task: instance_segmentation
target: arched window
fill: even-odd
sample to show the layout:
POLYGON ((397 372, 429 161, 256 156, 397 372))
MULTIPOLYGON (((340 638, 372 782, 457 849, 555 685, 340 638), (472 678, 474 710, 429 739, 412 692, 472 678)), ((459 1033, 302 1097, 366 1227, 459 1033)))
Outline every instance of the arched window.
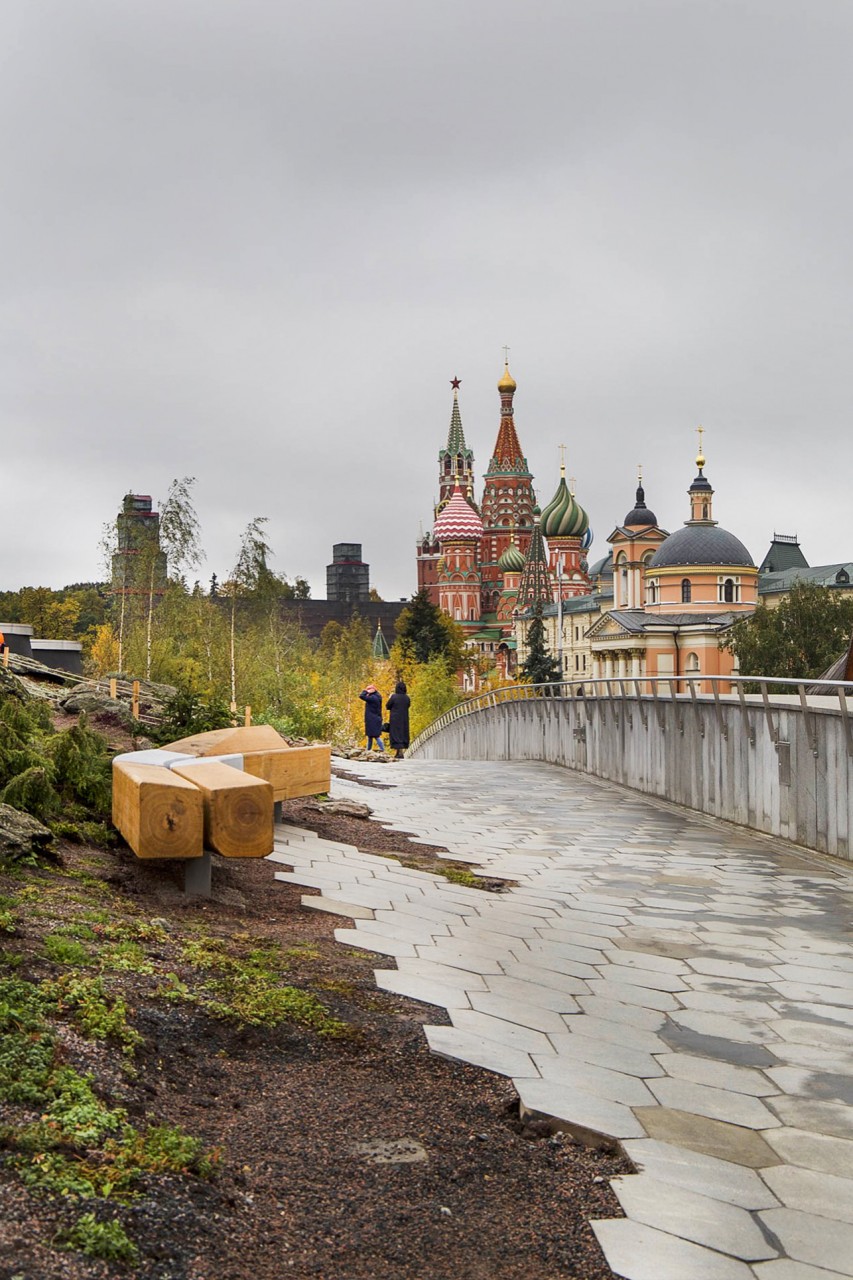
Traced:
POLYGON ((703 515, 703 519, 707 520, 709 512, 708 503, 704 501, 702 508, 703 515))
POLYGON ((698 655, 694 652, 690 652, 686 655, 685 666, 685 672, 688 674, 694 674, 699 672, 700 668, 700 661, 698 655))
POLYGON ((726 578, 723 587, 723 599, 725 603, 730 603, 734 602, 735 596, 735 590, 734 581, 730 578, 726 578))
POLYGON ((646 603, 652 605, 656 604, 658 599, 658 584, 656 579, 647 580, 646 593, 646 603))
POLYGON ((617 606, 626 607, 628 598, 628 576, 627 559, 624 553, 620 553, 617 557, 616 564, 619 588, 618 595, 617 606))
POLYGON ((692 599, 692 585, 689 578, 683 578, 681 585, 681 597, 682 603, 690 603, 692 599))

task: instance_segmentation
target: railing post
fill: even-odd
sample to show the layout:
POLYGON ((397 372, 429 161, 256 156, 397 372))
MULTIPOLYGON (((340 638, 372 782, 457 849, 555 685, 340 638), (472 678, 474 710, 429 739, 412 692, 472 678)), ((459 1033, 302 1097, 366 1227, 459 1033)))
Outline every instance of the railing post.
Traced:
POLYGON ((676 723, 679 733, 683 735, 684 729, 683 715, 677 697, 677 685, 678 681, 671 678, 668 682, 670 689, 670 693, 671 699, 674 705, 674 712, 676 723))
POLYGON ((756 739, 756 733, 754 725, 750 717, 743 687, 743 681, 739 679, 737 682, 737 688, 740 702, 747 728, 750 745, 754 746, 756 739))
POLYGON ((695 681, 689 679, 688 684, 692 704, 695 712, 697 728, 701 737, 704 738, 705 734, 705 724, 696 694, 695 681))
POLYGON ((847 752, 848 756, 853 757, 853 731, 847 706, 847 697, 846 690, 843 686, 839 686, 837 690, 839 701, 841 716, 843 724, 847 748, 847 752))
POLYGON ((719 730, 723 738, 727 740, 728 736, 728 727, 724 721, 719 694, 719 682, 717 677, 711 677, 712 692, 714 699, 716 716, 719 730))
POLYGON ((633 716, 627 698, 625 687, 625 683, 620 676, 619 681, 620 690, 623 706, 623 713, 627 720, 629 727, 633 728, 633 716))
POLYGON ((657 678, 651 678, 650 683, 655 706, 658 723, 661 732, 665 732, 665 726, 664 713, 662 703, 658 695, 657 684, 657 678))
POLYGON ((778 728, 774 723, 767 690, 767 684, 766 680, 761 680, 761 693, 770 736, 772 743, 777 746, 779 739, 778 728))
POLYGON ((812 754, 816 759, 819 753, 818 749, 815 719, 808 709, 808 703, 805 685, 801 683, 798 686, 798 690, 805 728, 809 741, 812 754))
POLYGON ((640 680, 635 678, 633 681, 638 707, 642 723, 644 730, 648 727, 647 715, 640 686, 640 680))

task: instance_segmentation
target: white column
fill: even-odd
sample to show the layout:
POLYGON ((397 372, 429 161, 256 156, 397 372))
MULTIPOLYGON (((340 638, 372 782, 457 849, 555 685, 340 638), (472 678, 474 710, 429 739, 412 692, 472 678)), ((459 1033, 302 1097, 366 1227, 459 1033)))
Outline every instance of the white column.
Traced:
POLYGON ((628 670, 628 656, 626 652, 623 651, 618 654, 618 676, 623 679, 627 678, 628 670))
POLYGON ((631 655, 632 675, 635 678, 639 678, 641 671, 641 654, 639 650, 634 650, 631 655))

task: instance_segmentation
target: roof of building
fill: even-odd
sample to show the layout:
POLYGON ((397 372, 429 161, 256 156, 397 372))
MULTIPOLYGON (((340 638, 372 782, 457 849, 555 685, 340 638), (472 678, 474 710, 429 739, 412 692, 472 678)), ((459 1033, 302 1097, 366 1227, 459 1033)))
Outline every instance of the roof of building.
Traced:
POLYGON ((808 562, 802 552, 796 535, 782 535, 774 532, 770 546, 759 568, 760 573, 784 571, 795 567, 808 568, 808 562))
POLYGON ((818 566, 794 567, 778 572, 765 572, 758 578, 758 595, 785 593, 798 581, 804 581, 827 587, 848 587, 853 581, 853 561, 818 566))
POLYGON ((523 553, 515 542, 511 541, 498 560, 498 567, 505 573, 519 573, 523 571, 525 563, 525 558, 523 553))
POLYGON ((635 506, 626 516, 622 524, 627 527, 651 527, 657 524, 656 514, 646 506, 644 490, 641 481, 636 490, 635 506))
POLYGON ((568 489, 563 469, 561 467, 561 477, 556 491, 552 499, 543 509, 541 515, 542 532, 546 538, 571 537, 582 537, 589 527, 589 517, 575 497, 568 489))
POLYGON ((752 557, 744 545, 735 535, 711 522, 691 522, 673 533, 662 543, 648 564, 650 569, 674 566, 696 566, 701 565, 754 567, 752 557))
POLYGON ((457 540, 480 539, 484 530, 481 518, 466 499, 457 483, 449 500, 436 518, 434 526, 434 535, 441 542, 457 540))
POLYGON ((522 452, 514 423, 512 403, 512 397, 517 385, 507 369, 498 384, 498 388, 501 393, 501 418, 495 448, 488 469, 490 473, 498 472, 512 474, 529 475, 527 461, 522 452))
POLYGON ((608 554, 593 564, 588 570, 588 575, 591 579, 597 577, 613 577, 613 554, 611 549, 608 554))
POLYGON ((387 660, 390 656, 390 650, 384 635, 382 631, 381 620, 377 620, 377 629, 373 640, 372 649, 373 657, 378 660, 387 660))
POLYGON ((651 614, 642 610, 611 609, 607 611, 607 616, 612 617, 629 633, 640 634, 645 632, 668 631, 695 626, 717 630, 730 626, 739 615, 731 611, 710 614, 706 613, 651 614))
POLYGON ((446 452, 452 455, 471 453, 466 447, 458 400, 458 392, 454 387, 452 412, 447 441, 446 452))

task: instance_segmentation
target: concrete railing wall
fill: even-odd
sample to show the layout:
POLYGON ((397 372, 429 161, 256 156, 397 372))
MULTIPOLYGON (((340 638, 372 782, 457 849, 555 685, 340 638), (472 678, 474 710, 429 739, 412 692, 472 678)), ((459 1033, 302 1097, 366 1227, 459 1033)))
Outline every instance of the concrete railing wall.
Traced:
POLYGON ((423 759, 544 760, 619 783, 683 806, 846 859, 853 859, 853 704, 826 697, 700 697, 606 696, 527 696, 522 700, 480 699, 462 713, 443 717, 414 742, 409 754, 423 759))

